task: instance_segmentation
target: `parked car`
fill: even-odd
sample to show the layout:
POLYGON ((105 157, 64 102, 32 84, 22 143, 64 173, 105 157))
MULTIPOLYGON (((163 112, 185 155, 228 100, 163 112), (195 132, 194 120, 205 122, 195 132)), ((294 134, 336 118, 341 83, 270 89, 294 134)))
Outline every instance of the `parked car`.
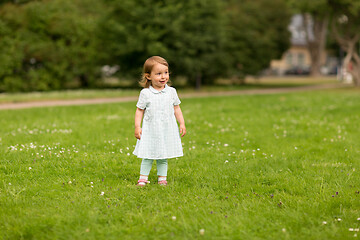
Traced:
POLYGON ((310 68, 308 67, 301 67, 298 66, 290 68, 285 71, 285 75, 309 75, 310 73, 310 68))
POLYGON ((336 75, 338 71, 338 67, 337 66, 333 66, 335 67, 332 67, 329 69, 327 74, 330 75, 336 75))

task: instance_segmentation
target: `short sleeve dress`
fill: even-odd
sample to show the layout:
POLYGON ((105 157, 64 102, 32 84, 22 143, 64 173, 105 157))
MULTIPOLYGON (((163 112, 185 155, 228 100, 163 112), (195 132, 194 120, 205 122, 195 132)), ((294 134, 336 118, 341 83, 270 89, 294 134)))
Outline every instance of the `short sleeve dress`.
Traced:
POLYGON ((184 156, 179 131, 174 112, 174 106, 179 105, 181 102, 175 89, 166 85, 164 89, 160 91, 158 91, 151 86, 148 88, 144 88, 141 92, 136 106, 141 109, 145 109, 142 124, 142 132, 141 139, 137 141, 133 154, 139 158, 154 159, 166 159, 184 156))

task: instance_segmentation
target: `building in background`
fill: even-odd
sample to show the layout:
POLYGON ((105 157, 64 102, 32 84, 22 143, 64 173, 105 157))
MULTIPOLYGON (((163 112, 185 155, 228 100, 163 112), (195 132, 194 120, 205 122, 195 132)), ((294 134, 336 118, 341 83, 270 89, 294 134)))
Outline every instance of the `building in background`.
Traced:
MULTIPOLYGON (((307 47, 306 32, 304 24, 302 15, 298 14, 293 16, 291 22, 289 26, 289 30, 291 33, 291 45, 289 49, 283 54, 281 59, 276 60, 272 60, 270 64, 270 73, 277 75, 306 75, 310 73, 311 64, 311 60, 310 53, 307 47)), ((328 65, 329 61, 334 61, 334 59, 329 59, 326 55, 322 56, 323 73, 326 74, 330 73, 328 65)), ((312 38, 311 34, 309 37, 312 38)), ((336 63, 334 63, 336 67, 336 63)))

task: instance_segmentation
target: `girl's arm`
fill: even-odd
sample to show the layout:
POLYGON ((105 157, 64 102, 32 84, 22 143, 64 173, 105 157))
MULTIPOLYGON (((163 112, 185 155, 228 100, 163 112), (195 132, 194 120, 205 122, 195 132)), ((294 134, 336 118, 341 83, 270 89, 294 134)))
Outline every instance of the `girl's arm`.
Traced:
POLYGON ((141 122, 144 114, 144 109, 137 108, 136 110, 135 117, 135 137, 140 140, 142 132, 141 126, 141 122))
POLYGON ((175 116, 180 126, 180 132, 182 138, 186 133, 186 130, 185 123, 181 109, 179 105, 178 105, 174 106, 174 108, 175 116))

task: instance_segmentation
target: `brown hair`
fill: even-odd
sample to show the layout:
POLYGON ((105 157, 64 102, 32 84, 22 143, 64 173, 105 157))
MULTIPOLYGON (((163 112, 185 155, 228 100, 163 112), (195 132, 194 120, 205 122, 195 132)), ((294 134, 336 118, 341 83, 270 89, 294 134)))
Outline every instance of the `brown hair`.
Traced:
MULTIPOLYGON (((146 78, 146 74, 151 74, 151 72, 153 68, 156 64, 161 64, 166 66, 169 67, 169 65, 167 61, 163 58, 159 56, 152 56, 145 61, 143 68, 142 76, 140 82, 139 82, 142 87, 147 88, 151 85, 151 80, 149 80, 146 78)), ((168 86, 170 83, 170 79, 168 82, 168 86)))

